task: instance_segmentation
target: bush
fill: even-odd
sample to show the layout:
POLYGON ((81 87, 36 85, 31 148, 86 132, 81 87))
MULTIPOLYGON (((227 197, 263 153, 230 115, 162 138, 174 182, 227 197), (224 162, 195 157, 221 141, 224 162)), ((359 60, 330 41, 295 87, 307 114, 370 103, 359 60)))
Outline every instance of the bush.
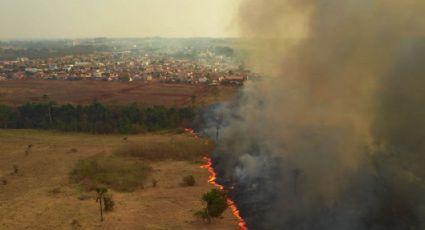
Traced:
POLYGON ((80 229, 81 227, 81 225, 78 220, 74 219, 71 223, 72 224, 70 224, 72 229, 80 229))
POLYGON ((114 205, 114 201, 112 199, 112 195, 110 194, 105 194, 103 197, 104 211, 108 212, 113 210, 114 205))
POLYGON ((71 181, 79 183, 87 190, 94 190, 100 186, 106 186, 118 191, 129 192, 142 187, 144 181, 151 170, 149 166, 139 161, 123 159, 116 156, 108 156, 98 155, 88 158, 79 160, 70 174, 71 181))
POLYGON ((195 216, 203 218, 208 220, 208 222, 211 222, 211 218, 217 218, 221 216, 222 214, 227 208, 228 207, 227 200, 225 192, 222 191, 217 189, 212 189, 211 191, 204 194, 202 198, 202 200, 206 203, 206 207, 202 210, 195 213, 195 216))
POLYGON ((155 187, 153 188, 157 187, 157 185, 159 181, 155 179, 152 179, 152 187, 155 187))
POLYGON ((50 195, 54 195, 58 194, 62 192, 60 188, 58 187, 48 190, 48 194, 50 195))
POLYGON ((192 175, 188 175, 188 176, 183 177, 181 184, 183 186, 194 186, 196 182, 195 183, 195 179, 192 175))
POLYGON ((68 153, 76 153, 79 151, 75 148, 73 148, 69 150, 68 153))

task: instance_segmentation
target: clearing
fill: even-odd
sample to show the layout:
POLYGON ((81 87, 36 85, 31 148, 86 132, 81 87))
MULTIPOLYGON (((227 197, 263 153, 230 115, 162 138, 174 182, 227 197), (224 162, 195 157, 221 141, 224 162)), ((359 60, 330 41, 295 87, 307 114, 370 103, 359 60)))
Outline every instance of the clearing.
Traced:
POLYGON ((192 105, 193 102, 199 105, 203 105, 212 104, 232 99, 236 95, 237 87, 229 86, 209 86, 201 85, 149 83, 137 82, 128 83, 97 81, 92 80, 70 81, 36 80, 12 80, 0 82, 0 104, 13 105, 18 105, 28 102, 39 102, 45 100, 42 95, 47 95, 48 99, 59 103, 88 104, 96 100, 99 102, 107 104, 124 104, 135 103, 143 105, 182 106, 192 105))
POLYGON ((188 134, 165 133, 124 136, 120 135, 96 135, 28 130, 0 130, 0 176, 7 180, 7 184, 0 183, 0 229, 127 229, 154 230, 167 229, 180 229, 184 230, 207 229, 213 230, 238 229, 237 221, 232 215, 230 210, 226 211, 222 219, 214 220, 210 226, 194 217, 193 213, 202 207, 201 196, 213 187, 207 183, 209 173, 204 169, 200 168, 203 153, 211 148, 211 144, 201 139, 195 139, 188 134), (105 214, 105 221, 100 223, 98 205, 95 201, 96 192, 85 191, 79 184, 72 183, 69 176, 78 160, 101 154, 108 156, 115 155, 128 160, 128 156, 115 153, 124 146, 135 144, 151 146, 152 153, 159 144, 173 146, 174 151, 186 151, 190 146, 197 149, 184 157, 190 155, 187 161, 172 159, 144 160, 140 158, 130 157, 135 161, 142 161, 151 167, 151 171, 142 188, 126 193, 111 190, 107 193, 112 193, 115 206, 113 211, 105 214), (193 187, 183 187, 179 184, 185 175, 194 175, 197 184, 193 187), (158 185, 154 188, 151 183, 152 178, 158 180, 158 185), (17 165, 18 173, 13 175, 14 165, 17 165), (187 141, 189 144, 177 144, 187 141), (28 145, 32 145, 27 154, 28 145))

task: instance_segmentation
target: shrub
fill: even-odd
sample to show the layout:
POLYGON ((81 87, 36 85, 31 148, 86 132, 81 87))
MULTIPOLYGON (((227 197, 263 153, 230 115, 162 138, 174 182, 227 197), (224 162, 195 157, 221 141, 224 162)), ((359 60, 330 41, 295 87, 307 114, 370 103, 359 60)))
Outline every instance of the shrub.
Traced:
POLYGON ((48 194, 50 195, 54 195, 58 194, 62 192, 60 188, 58 187, 48 190, 48 194))
POLYGON ((71 223, 70 226, 71 224, 72 229, 77 229, 81 228, 81 225, 78 220, 74 219, 71 223))
POLYGON ((222 214, 227 208, 228 207, 227 200, 225 192, 222 191, 217 189, 212 189, 212 190, 208 192, 203 195, 202 200, 206 203, 206 207, 200 211, 196 212, 195 216, 205 219, 207 219, 209 223, 211 222, 211 218, 217 218, 221 216, 222 214))
POLYGON ((143 183, 147 176, 151 170, 149 166, 139 161, 125 159, 115 156, 108 156, 99 155, 79 160, 70 174, 71 181, 79 183, 87 190, 94 190, 100 186, 106 186, 118 191, 128 192, 133 191, 137 188, 143 187, 143 183))
POLYGON ((195 183, 195 179, 192 175, 188 175, 188 176, 183 177, 181 184, 183 186, 194 186, 196 182, 195 183))
POLYGON ((75 148, 73 148, 69 150, 68 153, 76 153, 79 151, 75 148))
POLYGON ((17 165, 13 165, 13 173, 12 171, 11 175, 15 175, 18 174, 19 170, 18 166, 17 165))
POLYGON ((158 182, 158 180, 154 179, 152 179, 152 187, 156 187, 158 182))
POLYGON ((108 193, 103 196, 104 211, 108 212, 113 210, 114 205, 114 201, 112 199, 112 195, 108 193))

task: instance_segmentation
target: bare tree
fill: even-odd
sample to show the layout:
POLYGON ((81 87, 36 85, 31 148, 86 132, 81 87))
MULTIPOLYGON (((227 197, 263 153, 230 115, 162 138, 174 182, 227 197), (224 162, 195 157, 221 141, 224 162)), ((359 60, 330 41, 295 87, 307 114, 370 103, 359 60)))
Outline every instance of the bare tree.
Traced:
POLYGON ((96 202, 99 203, 100 211, 101 222, 103 222, 104 218, 103 220, 103 215, 102 200, 104 199, 104 195, 107 193, 107 189, 105 188, 97 188, 96 191, 97 193, 97 197, 96 202))

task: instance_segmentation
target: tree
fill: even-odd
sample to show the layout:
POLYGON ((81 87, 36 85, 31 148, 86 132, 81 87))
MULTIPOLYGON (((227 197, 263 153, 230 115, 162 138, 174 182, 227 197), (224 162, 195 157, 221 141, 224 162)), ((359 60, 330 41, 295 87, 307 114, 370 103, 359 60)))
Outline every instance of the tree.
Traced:
POLYGON ((15 122, 13 122, 16 118, 17 116, 15 112, 14 112, 12 108, 2 105, 0 105, 0 126, 3 128, 8 128, 9 124, 13 124, 15 122))
POLYGON ((107 193, 107 189, 105 188, 98 188, 96 189, 97 195, 97 197, 96 202, 99 203, 100 211, 100 215, 102 223, 103 221, 103 215, 102 200, 103 200, 106 193, 107 193))
MULTIPOLYGON (((145 107, 141 107, 134 104, 123 106, 107 106, 97 102, 87 105, 79 105, 75 106, 71 104, 60 105, 51 101, 39 103, 28 103, 21 105, 16 108, 4 105, 0 105, 0 128, 51 129, 66 131, 71 131, 97 133, 132 133, 143 132, 147 130, 152 131, 168 129, 172 129, 185 126, 195 117, 196 107, 175 108, 173 107, 169 108, 161 106, 145 107)), ((48 99, 46 95, 45 99, 48 99)))
POLYGON ((195 213, 195 215, 202 218, 207 220, 209 224, 210 223, 212 218, 217 218, 221 216, 222 214, 227 208, 228 207, 227 200, 225 192, 217 189, 212 189, 212 190, 208 192, 203 195, 202 200, 206 203, 206 207, 202 210, 195 213))
POLYGON ((47 102, 48 110, 49 123, 49 127, 52 128, 53 126, 53 122, 52 109, 56 104, 56 103, 52 101, 48 101, 50 102, 47 102))

